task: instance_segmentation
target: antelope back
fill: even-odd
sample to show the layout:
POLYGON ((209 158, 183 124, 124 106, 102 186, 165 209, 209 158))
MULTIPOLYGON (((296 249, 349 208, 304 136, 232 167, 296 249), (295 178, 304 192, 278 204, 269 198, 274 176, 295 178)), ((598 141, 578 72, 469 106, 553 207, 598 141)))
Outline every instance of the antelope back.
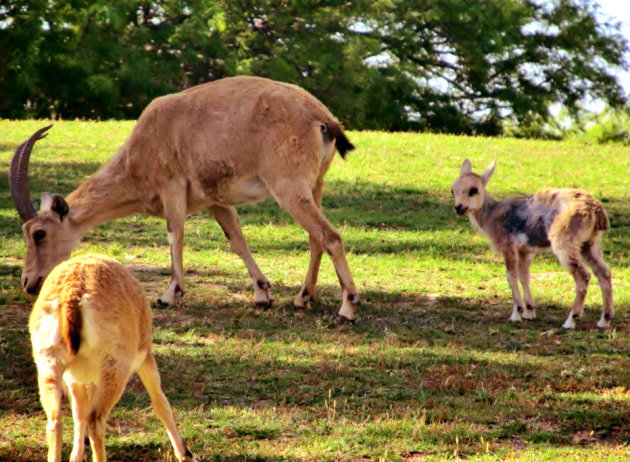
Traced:
MULTIPOLYGON (((63 262, 54 268, 43 284, 41 292, 32 310, 29 326, 34 343, 44 347, 48 326, 58 326, 58 334, 70 359, 77 354, 82 347, 94 352, 93 359, 98 362, 97 356, 104 355, 132 364, 139 352, 143 354, 150 350, 151 340, 151 311, 143 289, 136 279, 117 261, 108 257, 99 255, 83 255, 63 262)), ((48 340, 51 347, 53 342, 52 336, 48 340)))

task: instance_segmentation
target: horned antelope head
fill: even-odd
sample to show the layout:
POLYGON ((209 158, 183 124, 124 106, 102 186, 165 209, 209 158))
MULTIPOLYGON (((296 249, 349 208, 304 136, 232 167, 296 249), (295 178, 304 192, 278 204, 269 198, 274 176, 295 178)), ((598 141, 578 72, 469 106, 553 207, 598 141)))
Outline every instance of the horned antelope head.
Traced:
POLYGON ((455 200, 455 210, 457 214, 461 216, 476 212, 483 207, 485 196, 485 189, 488 182, 494 171, 496 164, 496 158, 490 165, 483 174, 479 175, 473 172, 470 161, 467 158, 463 163, 460 169, 460 177, 452 184, 451 192, 455 200))
POLYGON ((42 197, 40 211, 36 212, 30 196, 28 184, 28 167, 30 155, 35 142, 46 136, 46 132, 52 124, 37 131, 16 149, 10 166, 9 175, 10 191, 17 210, 23 222, 23 238, 26 245, 26 249, 22 274, 22 284, 25 291, 31 294, 37 294, 44 280, 55 265, 68 257, 78 237, 70 228, 68 217, 69 207, 63 196, 44 193, 42 197))

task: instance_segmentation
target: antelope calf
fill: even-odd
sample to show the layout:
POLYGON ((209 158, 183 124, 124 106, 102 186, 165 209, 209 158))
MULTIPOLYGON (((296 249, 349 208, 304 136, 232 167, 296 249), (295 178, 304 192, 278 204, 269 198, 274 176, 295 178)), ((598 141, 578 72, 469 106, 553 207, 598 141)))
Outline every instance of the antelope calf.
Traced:
POLYGON ((455 210, 459 216, 467 215, 473 225, 486 235, 495 251, 503 255, 514 304, 510 321, 515 322, 536 317, 535 308, 529 285, 529 268, 533 255, 549 248, 576 281, 576 295, 571 310, 563 326, 566 330, 575 328, 575 321, 582 316, 590 276, 582 261, 591 268, 598 280, 603 295, 603 312, 597 326, 601 328, 608 327, 614 314, 611 277, 611 273, 603 259, 601 244, 602 234, 609 229, 608 216, 601 204, 587 192, 575 189, 545 189, 528 196, 517 196, 498 201, 486 192, 486 186, 495 169, 496 160, 480 175, 472 172, 471 163, 467 158, 461 166, 459 178, 453 183, 451 191, 455 201, 455 210), (525 301, 521 296, 518 284, 519 279, 523 288, 525 301))
POLYGON ((121 396, 131 375, 137 372, 149 394, 154 410, 165 426, 178 461, 194 460, 177 430, 171 408, 161 388, 160 378, 151 347, 152 316, 149 304, 141 286, 119 262, 104 256, 86 255, 65 261, 54 268, 45 281, 31 313, 29 323, 34 358, 37 368, 41 403, 47 416, 48 461, 61 461, 62 413, 61 409, 62 389, 69 395, 74 422, 74 442, 70 461, 84 461, 86 432, 89 437, 94 461, 106 461, 104 440, 107 417, 121 396))

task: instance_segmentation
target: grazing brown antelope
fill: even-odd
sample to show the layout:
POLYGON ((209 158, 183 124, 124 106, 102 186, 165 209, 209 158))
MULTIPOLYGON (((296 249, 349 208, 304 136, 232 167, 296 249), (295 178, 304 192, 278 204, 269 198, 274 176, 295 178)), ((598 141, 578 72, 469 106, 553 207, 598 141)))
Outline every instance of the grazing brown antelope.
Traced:
POLYGON ((451 191, 455 200, 455 210, 459 216, 467 215, 473 226, 486 235, 495 251, 503 255, 507 272, 507 279, 512 292, 514 306, 510 321, 515 322, 536 318, 535 307, 529 285, 529 266, 535 253, 550 249, 576 281, 576 295, 572 308, 563 326, 566 330, 575 328, 575 321, 582 316, 586 294, 590 276, 583 263, 588 264, 598 279, 603 298, 603 312, 597 326, 601 328, 608 327, 614 314, 611 273, 604 260, 601 245, 601 236, 610 228, 607 213, 598 201, 585 191, 574 189, 545 189, 528 196, 517 196, 498 201, 487 193, 486 186, 495 169, 496 159, 481 176, 473 172, 470 162, 467 158, 461 166, 459 178, 453 183, 451 191), (518 283, 519 279, 523 288, 525 301, 521 297, 518 283))
POLYGON ((251 256, 240 227, 235 205, 257 202, 271 195, 309 234, 310 262, 305 282, 294 301, 295 306, 304 307, 313 298, 323 250, 330 254, 342 288, 342 300, 338 322, 355 319, 359 298, 349 267, 340 234, 327 220, 321 210, 323 178, 331 163, 335 149, 343 156, 353 147, 338 121, 320 101, 299 87, 256 77, 233 77, 193 87, 179 93, 157 98, 144 110, 128 138, 113 158, 65 199, 58 195, 45 196, 38 214, 31 201, 27 182, 29 157, 34 143, 43 137, 48 127, 39 130, 17 149, 10 167, 10 186, 16 207, 24 223, 23 229, 26 251, 22 280, 26 292, 36 293, 45 277, 56 264, 67 257, 82 235, 97 224, 133 214, 141 213, 165 218, 172 262, 171 283, 158 302, 171 305, 184 294, 182 251, 186 216, 204 208, 208 209, 221 226, 234 252, 242 258, 252 278, 255 303, 270 306, 269 283, 251 256))
POLYGON ((34 359, 37 367, 41 402, 47 416, 48 462, 61 461, 62 421, 61 402, 63 388, 69 396, 74 422, 74 442, 70 460, 76 462, 84 460, 86 432, 89 437, 94 462, 106 460, 104 441, 107 417, 120 398, 131 375, 137 372, 151 398, 152 406, 165 426, 179 462, 195 460, 178 432, 170 406, 161 388, 160 376, 151 350, 152 342, 151 334, 152 318, 151 310, 143 289, 137 280, 118 262, 105 256, 85 255, 65 261, 55 267, 46 279, 31 312, 29 324, 34 359))

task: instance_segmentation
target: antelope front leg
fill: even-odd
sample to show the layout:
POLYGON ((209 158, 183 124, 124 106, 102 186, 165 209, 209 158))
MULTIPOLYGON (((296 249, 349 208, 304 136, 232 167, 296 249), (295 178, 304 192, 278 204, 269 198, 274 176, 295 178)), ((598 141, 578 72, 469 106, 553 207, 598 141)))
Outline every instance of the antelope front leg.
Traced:
POLYGON ((265 307, 270 307, 272 303, 272 299, 269 295, 268 291, 271 286, 269 282, 256 263, 249 250, 241 228, 235 207, 227 207, 216 205, 209 208, 215 219, 219 224, 230 243, 231 248, 244 262, 252 279, 254 291, 254 300, 257 305, 265 307))
POLYGON ((184 225, 186 214, 186 201, 185 196, 178 195, 176 191, 172 191, 164 202, 164 213, 167 223, 167 233, 168 239, 171 249, 171 277, 169 286, 165 293, 158 300, 158 305, 163 306, 174 305, 179 298, 183 297, 184 293, 183 249, 184 235, 184 225))
POLYGON ((524 307, 525 305, 521 296, 518 284, 518 275, 517 271, 518 259, 518 254, 511 249, 503 252, 506 269, 506 276, 512 293, 513 301, 513 311, 509 319, 512 322, 521 322, 524 311, 524 307))
MULTIPOLYGON (((347 261, 342 239, 339 233, 326 219, 317 205, 310 189, 305 187, 298 188, 294 184, 272 189, 272 193, 280 205, 291 214, 294 218, 309 234, 311 238, 323 248, 331 256, 342 290, 343 298, 337 322, 356 319, 356 312, 360 301, 347 261)), ((313 270, 313 275, 317 274, 313 270)))
POLYGON ((183 239, 184 229, 183 222, 176 227, 167 221, 167 226, 168 240, 171 247, 171 263, 172 261, 170 283, 168 288, 164 294, 158 300, 158 304, 164 307, 170 305, 174 305, 179 298, 183 297, 184 293, 183 274, 183 239))

